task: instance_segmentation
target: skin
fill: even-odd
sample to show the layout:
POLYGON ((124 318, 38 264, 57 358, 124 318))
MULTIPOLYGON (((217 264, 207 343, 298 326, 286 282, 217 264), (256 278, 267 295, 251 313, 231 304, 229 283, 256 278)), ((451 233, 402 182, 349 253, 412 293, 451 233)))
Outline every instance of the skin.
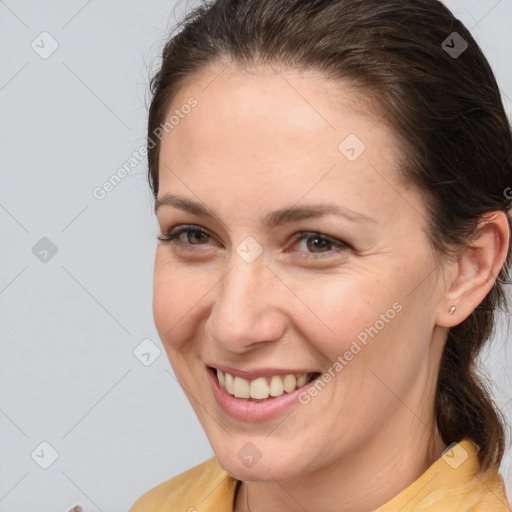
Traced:
POLYGON ((153 306, 155 323, 175 373, 199 419, 224 470, 243 482, 236 496, 234 512, 252 510, 368 512, 384 504, 419 477, 445 450, 434 421, 435 383, 447 330, 465 319, 487 294, 504 262, 509 235, 505 215, 499 213, 487 220, 481 236, 458 261, 438 260, 426 237, 427 214, 419 192, 400 183, 396 167, 401 144, 379 113, 370 110, 349 84, 332 84, 316 72, 258 70, 251 73, 232 68, 211 67, 179 91, 169 111, 179 108, 193 95, 199 104, 162 138, 160 157, 159 198, 168 193, 184 196, 215 211, 216 218, 201 217, 170 206, 159 207, 157 215, 161 235, 184 223, 202 227, 210 237, 191 232, 178 238, 192 250, 158 241, 155 261, 153 306), (216 402, 206 375, 205 362, 216 362, 244 370, 266 367, 314 368, 325 372, 365 329, 374 325, 397 302, 402 308, 307 405, 297 404, 274 419, 250 423, 228 417, 216 402), (329 202, 372 217, 376 222, 356 222, 334 215, 308 219, 270 229, 261 222, 266 214, 280 208, 329 202), (352 163, 337 148, 351 132, 364 142, 366 150, 352 163), (250 235, 264 251, 250 264, 235 249, 250 235), (253 467, 245 467, 236 453, 250 441, 263 455, 253 467), (300 231, 313 231, 349 244, 347 248, 327 243, 316 249, 314 235, 293 238, 300 231), (455 316, 448 313, 451 304, 458 306, 455 316))

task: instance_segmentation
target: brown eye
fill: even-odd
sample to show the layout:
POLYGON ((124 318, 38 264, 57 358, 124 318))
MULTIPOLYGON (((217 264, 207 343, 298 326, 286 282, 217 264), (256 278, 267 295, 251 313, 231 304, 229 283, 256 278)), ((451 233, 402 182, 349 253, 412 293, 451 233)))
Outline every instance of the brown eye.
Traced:
POLYGON ((168 244, 179 246, 186 248, 186 246, 197 245, 203 245, 209 241, 210 236, 208 233, 198 226, 182 225, 173 229, 167 234, 158 236, 158 240, 168 244), (186 235, 183 238, 182 235, 186 235))
POLYGON ((331 241, 327 239, 314 236, 316 237, 308 237, 306 245, 310 251, 315 252, 325 252, 325 249, 329 250, 332 245, 331 241))
POLYGON ((293 246, 296 248, 291 252, 298 253, 299 257, 306 259, 316 259, 315 253, 319 255, 318 258, 337 254, 341 251, 345 251, 351 247, 344 242, 320 233, 303 232, 298 234, 293 246))
POLYGON ((208 235, 205 233, 201 231, 197 230, 190 230, 186 229, 188 230, 183 230, 176 236, 179 236, 184 233, 186 234, 186 239, 188 243, 190 243, 195 244, 196 242, 200 244, 206 242, 204 241, 208 241, 208 235))

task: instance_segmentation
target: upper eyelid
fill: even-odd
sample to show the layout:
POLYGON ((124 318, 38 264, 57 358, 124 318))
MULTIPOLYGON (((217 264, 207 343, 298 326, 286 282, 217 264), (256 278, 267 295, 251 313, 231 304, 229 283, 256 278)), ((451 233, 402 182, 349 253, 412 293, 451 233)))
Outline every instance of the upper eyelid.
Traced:
POLYGON ((173 234, 177 235, 183 233, 181 232, 194 231, 198 231, 211 237, 213 237, 213 235, 206 229, 200 226, 184 224, 180 225, 178 225, 171 229, 166 232, 165 234, 169 236, 173 234))
MULTIPOLYGON (((294 241, 316 236, 329 241, 338 246, 347 247, 351 246, 346 242, 330 235, 316 231, 311 231, 303 230, 295 233, 292 237, 294 241)), ((180 224, 167 231, 163 236, 169 236, 173 234, 176 236, 180 236, 183 232, 192 231, 198 231, 212 237, 214 236, 206 229, 199 225, 187 224, 180 224)), ((186 244, 189 245, 204 245, 202 244, 186 244)))

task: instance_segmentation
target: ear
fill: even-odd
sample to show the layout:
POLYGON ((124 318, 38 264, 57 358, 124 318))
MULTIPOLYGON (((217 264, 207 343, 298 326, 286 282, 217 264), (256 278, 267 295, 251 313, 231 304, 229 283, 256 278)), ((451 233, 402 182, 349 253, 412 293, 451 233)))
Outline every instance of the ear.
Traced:
POLYGON ((510 229, 507 214, 502 211, 495 211, 483 216, 479 224, 478 237, 467 246, 463 253, 450 271, 447 283, 447 290, 440 302, 436 320, 437 326, 449 328, 459 324, 469 316, 473 311, 484 299, 492 288, 506 260, 510 239, 510 229), (457 307, 451 315, 450 310, 453 306, 457 307))

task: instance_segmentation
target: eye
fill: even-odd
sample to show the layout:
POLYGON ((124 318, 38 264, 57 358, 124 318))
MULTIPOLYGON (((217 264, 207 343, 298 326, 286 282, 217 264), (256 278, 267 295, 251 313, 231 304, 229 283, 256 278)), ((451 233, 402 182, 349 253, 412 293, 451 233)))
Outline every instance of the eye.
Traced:
MULTIPOLYGON (((292 246, 299 246, 300 250, 287 250, 286 253, 293 252, 298 257, 305 260, 313 260, 331 256, 351 248, 348 244, 335 238, 316 232, 299 232, 294 237, 294 241, 292 246)), ((192 225, 180 225, 170 230, 168 233, 156 237, 162 242, 179 247, 180 250, 194 251, 199 250, 193 246, 206 245, 212 236, 200 226, 192 225)))
POLYGON ((305 259, 317 259, 325 256, 315 256, 318 255, 322 255, 331 256, 335 253, 349 249, 351 247, 344 242, 323 234, 315 232, 301 232, 296 235, 294 246, 300 247, 305 250, 293 251, 292 252, 304 253, 299 256, 305 259))
POLYGON ((209 239, 211 235, 198 226, 190 225, 181 225, 169 231, 167 234, 160 235, 156 238, 164 243, 178 246, 185 250, 195 250, 190 246, 199 245, 204 245, 209 239))

